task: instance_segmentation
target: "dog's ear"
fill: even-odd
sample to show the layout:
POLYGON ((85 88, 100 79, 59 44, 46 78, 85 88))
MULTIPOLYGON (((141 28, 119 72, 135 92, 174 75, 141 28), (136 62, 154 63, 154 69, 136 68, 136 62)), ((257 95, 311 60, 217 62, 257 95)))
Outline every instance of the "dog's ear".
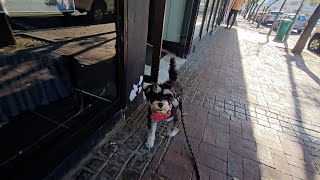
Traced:
POLYGON ((149 101, 150 97, 150 93, 153 87, 152 83, 151 85, 146 86, 143 90, 147 100, 149 101))

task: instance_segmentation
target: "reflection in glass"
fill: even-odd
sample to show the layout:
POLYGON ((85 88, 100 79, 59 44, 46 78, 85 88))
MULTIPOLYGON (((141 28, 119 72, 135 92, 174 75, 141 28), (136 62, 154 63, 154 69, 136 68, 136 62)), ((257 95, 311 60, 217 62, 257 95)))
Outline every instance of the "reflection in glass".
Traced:
MULTIPOLYGON (((23 9, 22 4, 15 4, 20 7, 19 11, 11 11, 12 5, 5 10, 10 17, 9 20, 16 43, 15 45, 8 45, 0 44, 0 147, 7 147, 1 149, 0 160, 0 177, 16 175, 25 175, 31 179, 39 179, 55 167, 73 151, 91 133, 100 127, 94 124, 101 123, 100 114, 106 113, 118 97, 118 61, 116 53, 116 34, 113 0, 103 1, 99 4, 92 4, 88 1, 79 0, 75 2, 75 7, 78 11, 68 13, 57 11, 52 14, 52 11, 40 12, 32 9, 23 9), (37 169, 39 173, 32 173, 32 169, 37 169), (88 130, 82 130, 90 126, 95 127, 88 130), (63 152, 53 152, 55 148, 63 152), (22 12, 28 10, 29 13, 22 12)), ((70 9, 74 8, 71 1, 59 0, 54 2, 64 5, 59 10, 63 8, 70 9)), ((45 3, 55 6, 50 0, 42 0, 39 6, 47 8, 45 3)), ((108 123, 108 117, 101 122, 108 123)), ((6 37, 0 36, 2 42, 6 37)), ((11 1, 17 3, 20 1, 11 1)))
POLYGON ((209 21, 211 11, 213 3, 213 0, 209 0, 207 10, 205 19, 202 32, 202 36, 206 35, 207 31, 207 29, 209 21))
POLYGON ((199 37, 200 32, 203 19, 203 18, 205 7, 207 0, 201 0, 200 2, 197 18, 194 32, 193 39, 193 40, 199 37))

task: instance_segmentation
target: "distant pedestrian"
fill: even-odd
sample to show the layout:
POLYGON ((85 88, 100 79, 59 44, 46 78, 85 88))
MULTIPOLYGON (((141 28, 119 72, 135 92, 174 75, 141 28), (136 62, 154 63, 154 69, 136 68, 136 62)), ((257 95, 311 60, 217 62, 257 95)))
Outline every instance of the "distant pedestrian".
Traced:
POLYGON ((228 16, 227 22, 227 26, 224 28, 228 28, 230 21, 232 14, 233 16, 233 20, 229 28, 230 29, 233 25, 236 19, 238 13, 242 6, 245 2, 245 0, 233 0, 232 4, 231 5, 231 9, 228 16))

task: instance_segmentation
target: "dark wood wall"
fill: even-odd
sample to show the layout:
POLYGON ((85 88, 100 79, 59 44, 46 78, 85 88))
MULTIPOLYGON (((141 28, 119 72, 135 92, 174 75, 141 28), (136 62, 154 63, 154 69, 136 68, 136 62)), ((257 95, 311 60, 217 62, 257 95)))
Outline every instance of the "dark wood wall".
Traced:
POLYGON ((137 94, 136 98, 132 101, 130 101, 129 96, 134 84, 139 84, 140 76, 144 76, 144 71, 146 51, 148 30, 149 6, 149 0, 128 0, 127 3, 127 59, 125 62, 126 69, 127 87, 126 86, 127 92, 127 105, 126 116, 128 116, 143 102, 142 93, 137 94))

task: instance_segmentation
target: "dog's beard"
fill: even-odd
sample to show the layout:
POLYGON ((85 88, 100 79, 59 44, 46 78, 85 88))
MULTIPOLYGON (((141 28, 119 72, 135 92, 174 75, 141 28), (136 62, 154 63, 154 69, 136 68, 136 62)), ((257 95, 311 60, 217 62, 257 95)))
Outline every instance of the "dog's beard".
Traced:
POLYGON ((161 114, 166 114, 170 109, 170 103, 167 101, 158 101, 156 100, 152 102, 151 105, 151 111, 154 112, 161 114), (159 103, 163 103, 163 106, 161 107, 158 106, 159 103))

